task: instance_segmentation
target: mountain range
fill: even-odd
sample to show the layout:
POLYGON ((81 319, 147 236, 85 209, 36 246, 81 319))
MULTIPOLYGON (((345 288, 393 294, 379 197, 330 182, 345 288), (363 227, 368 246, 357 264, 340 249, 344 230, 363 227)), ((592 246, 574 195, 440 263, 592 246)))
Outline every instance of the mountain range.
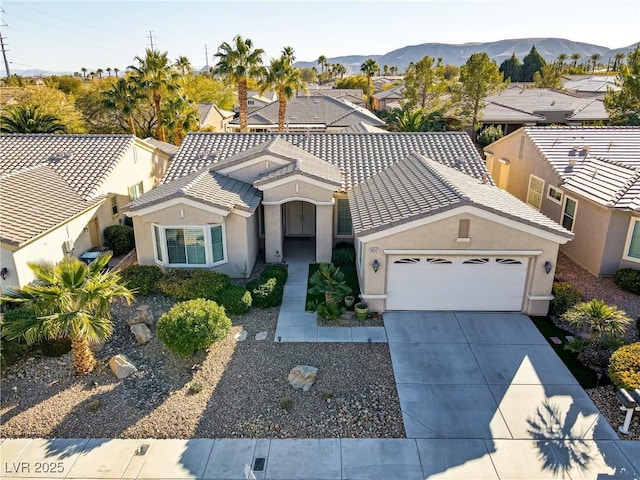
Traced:
MULTIPOLYGON (((502 40, 491 42, 479 42, 460 44, 430 43, 403 47, 381 55, 354 55, 335 57, 326 59, 331 63, 342 63, 351 73, 359 72, 361 64, 368 58, 373 58, 381 68, 385 65, 398 67, 398 72, 403 72, 410 63, 420 60, 427 55, 433 58, 442 57, 443 64, 450 64, 458 66, 464 64, 473 53, 485 52, 499 64, 514 54, 521 60, 530 50, 533 44, 546 61, 554 61, 560 53, 564 53, 569 56, 574 53, 578 53, 582 56, 580 62, 586 61, 592 54, 597 53, 601 55, 600 62, 605 63, 612 59, 616 53, 627 53, 635 48, 637 44, 615 49, 611 49, 603 46, 557 38, 524 38, 502 40)), ((296 62, 297 67, 318 67, 317 60, 296 62)), ((569 57, 567 62, 571 61, 569 57)))

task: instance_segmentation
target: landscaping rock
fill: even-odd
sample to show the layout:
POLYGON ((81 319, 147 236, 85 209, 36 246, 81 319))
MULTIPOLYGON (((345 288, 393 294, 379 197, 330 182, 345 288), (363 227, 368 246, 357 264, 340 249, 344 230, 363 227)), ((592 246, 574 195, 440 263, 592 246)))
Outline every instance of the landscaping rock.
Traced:
POLYGON ((128 325, 131 326, 135 324, 139 324, 143 323, 149 325, 153 325, 154 321, 150 306, 146 304, 142 304, 136 308, 136 314, 127 320, 128 325))
POLYGON ((139 344, 145 344, 150 341, 153 335, 151 331, 145 323, 135 324, 130 326, 130 329, 139 344))
POLYGON ((106 341, 107 340, 102 340, 104 341, 94 342, 90 342, 89 345, 90 350, 95 354, 100 352, 104 348, 106 341))
POLYGON ((137 368, 128 360, 126 356, 120 354, 113 357, 109 360, 109 366, 118 379, 122 379, 126 378, 132 374, 137 371, 137 368))
POLYGON ((255 337, 255 340, 259 341, 266 340, 267 338, 268 332, 266 331, 262 331, 258 333, 257 333, 255 337))
POLYGON ((247 332, 246 330, 242 330, 241 332, 235 334, 234 337, 236 340, 236 341, 240 342, 246 340, 247 336, 247 332))
POLYGON ((288 380, 291 386, 295 388, 301 388, 305 392, 309 391, 309 390, 317 378, 317 373, 318 369, 316 367, 305 365, 300 365, 293 368, 288 375, 288 380))

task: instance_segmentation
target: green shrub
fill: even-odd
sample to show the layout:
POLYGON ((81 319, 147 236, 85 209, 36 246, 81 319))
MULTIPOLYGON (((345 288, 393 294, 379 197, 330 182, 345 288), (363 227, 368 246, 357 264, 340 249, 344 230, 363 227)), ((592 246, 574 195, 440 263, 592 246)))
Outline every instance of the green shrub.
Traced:
POLYGON ((247 289, 251 288, 250 290, 252 299, 255 306, 263 309, 278 306, 282 303, 282 301, 284 286, 277 282, 276 278, 270 278, 266 280, 261 278, 248 283, 247 285, 247 289))
POLYGON ((600 347, 609 348, 613 345, 619 344, 624 337, 631 320, 624 311, 620 310, 615 306, 607 305, 604 301, 593 299, 588 302, 579 303, 569 309, 562 315, 562 319, 572 325, 580 329, 587 328, 591 339, 599 343, 600 347))
POLYGON ((204 386, 201 382, 193 382, 189 385, 188 390, 189 395, 194 395, 199 393, 203 390, 204 386))
POLYGON ((624 290, 628 291, 633 293, 640 294, 640 270, 637 270, 629 268, 624 268, 617 270, 614 276, 614 280, 615 284, 624 290))
POLYGON ((321 302, 311 308, 311 310, 316 312, 322 318, 328 321, 335 321, 347 310, 343 302, 336 302, 329 304, 321 302))
POLYGON ((332 257, 332 263, 337 266, 344 265, 351 265, 355 263, 355 251, 351 245, 351 248, 337 248, 333 250, 332 257))
POLYGON ((229 276, 214 271, 197 269, 196 270, 182 269, 172 269, 167 272, 162 280, 157 285, 157 289, 163 293, 179 300, 189 300, 200 298, 217 301, 224 290, 231 286, 232 282, 229 276))
POLYGON ((578 336, 573 338, 573 339, 564 344, 563 349, 577 354, 581 352, 589 345, 590 341, 589 339, 578 336))
POLYGON ((617 388, 623 388, 630 390, 640 388, 640 342, 634 343, 622 346, 611 355, 608 372, 610 378, 617 388))
POLYGON ((582 296, 575 286, 569 283, 561 282, 554 282, 552 288, 552 293, 554 297, 550 304, 550 309, 549 313, 558 317, 562 316, 565 312, 583 300, 582 296))
POLYGON ((260 278, 264 279, 275 278, 279 284, 284 285, 288 278, 288 270, 284 266, 278 265, 268 265, 264 270, 260 276, 260 278))
POLYGON ((250 293, 246 288, 236 285, 232 285, 219 295, 219 303, 224 307, 227 314, 234 315, 244 315, 249 311, 252 305, 252 297, 250 293))
POLYGON ((89 412, 96 412, 100 410, 102 406, 102 403, 100 399, 96 399, 96 400, 91 401, 86 404, 86 410, 89 412))
POLYGON ((477 141, 483 148, 503 137, 503 132, 501 126, 495 126, 491 125, 483 129, 478 135, 477 141))
POLYGON ((160 267, 153 265, 139 265, 135 264, 124 269, 120 272, 121 279, 127 283, 127 287, 142 295, 147 295, 155 291, 159 281, 163 278, 164 274, 160 267))
POLYGON ((104 229, 103 233, 105 245, 111 250, 112 250, 114 255, 119 255, 127 253, 135 247, 135 241, 133 228, 123 225, 113 225, 104 229))
POLYGON ((179 303, 175 305, 167 312, 160 317, 157 324, 157 336, 170 350, 177 354, 185 356, 191 355, 198 350, 206 348, 216 341, 224 338, 228 333, 231 327, 231 321, 227 316, 223 307, 212 301, 199 298, 179 303))
POLYGON ((22 305, 10 309, 2 315, 0 322, 0 368, 2 371, 17 360, 21 356, 28 351, 29 347, 23 337, 15 339, 8 339, 4 334, 3 325, 15 321, 19 321, 24 318, 35 319, 35 315, 32 309, 29 305, 22 305))
POLYGON ((289 396, 285 396, 280 399, 279 403, 281 408, 288 413, 292 410, 295 404, 295 400, 291 397, 289 396))

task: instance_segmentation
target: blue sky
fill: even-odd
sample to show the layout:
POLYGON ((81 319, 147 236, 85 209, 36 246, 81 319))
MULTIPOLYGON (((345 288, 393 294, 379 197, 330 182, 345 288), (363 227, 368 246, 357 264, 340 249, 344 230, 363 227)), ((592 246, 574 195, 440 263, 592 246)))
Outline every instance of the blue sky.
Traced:
POLYGON ((172 60, 183 54, 196 66, 205 65, 205 43, 208 47, 210 64, 214 63, 212 56, 222 41, 230 41, 237 34, 250 38, 270 56, 275 56, 286 45, 293 46, 298 60, 312 61, 322 55, 326 56, 383 54, 404 46, 430 42, 459 43, 528 37, 558 37, 616 48, 630 45, 640 40, 640 0, 553 0, 469 1, 447 0, 397 1, 269 1, 251 2, 242 0, 228 1, 97 1, 92 0, 70 1, 0 0, 1 14, 0 30, 8 45, 10 66, 12 70, 37 69, 48 71, 79 71, 82 66, 90 69, 117 67, 122 70, 149 46, 148 30, 152 30, 155 48, 168 52, 172 60))

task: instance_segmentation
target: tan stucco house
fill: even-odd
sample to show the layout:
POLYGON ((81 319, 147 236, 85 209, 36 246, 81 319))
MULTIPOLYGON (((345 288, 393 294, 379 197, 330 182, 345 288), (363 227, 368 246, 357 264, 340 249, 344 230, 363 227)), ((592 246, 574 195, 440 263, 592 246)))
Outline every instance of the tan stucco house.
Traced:
POLYGON ((487 167, 498 185, 575 233, 575 240, 562 247, 564 253, 594 275, 612 275, 620 267, 640 268, 640 127, 525 127, 501 139, 485 148, 487 167))
POLYGON ((154 187, 164 175, 168 162, 169 155, 159 148, 131 135, 69 135, 14 134, 0 136, 0 262, 3 274, 0 278, 1 288, 22 286, 34 280, 28 262, 44 260, 57 263, 65 255, 79 256, 89 248, 103 246, 102 232, 106 227, 124 221, 122 209, 126 204, 154 187))
POLYGON ((201 131, 223 132, 227 132, 227 126, 234 117, 236 113, 219 108, 215 103, 200 103, 197 105, 199 117, 199 127, 201 131))
POLYGON ((268 263, 287 262, 289 237, 307 237, 315 243, 316 262, 330 262, 333 245, 343 241, 354 242, 362 297, 375 310, 498 310, 545 314, 548 308, 558 247, 572 239, 572 234, 525 203, 494 186, 475 147, 466 133, 443 133, 245 134, 188 134, 161 185, 130 203, 125 212, 133 218, 139 263, 173 267, 211 268, 238 278, 249 275, 261 248, 268 263))

